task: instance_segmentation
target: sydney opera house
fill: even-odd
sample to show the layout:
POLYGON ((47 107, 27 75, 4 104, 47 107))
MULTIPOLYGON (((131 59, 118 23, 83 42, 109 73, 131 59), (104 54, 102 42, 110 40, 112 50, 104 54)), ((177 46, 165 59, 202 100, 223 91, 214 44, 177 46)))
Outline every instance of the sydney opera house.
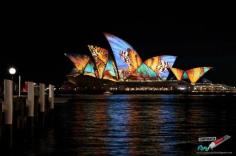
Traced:
POLYGON ((72 72, 72 73, 68 75, 69 81, 76 85, 78 89, 79 88, 86 88, 91 85, 90 89, 97 88, 112 91, 178 91, 176 90, 185 91, 193 90, 198 87, 197 83, 204 74, 209 71, 213 67, 198 67, 187 70, 183 70, 178 67, 175 67, 175 62, 178 56, 166 55, 155 56, 145 60, 142 59, 134 48, 129 44, 125 41, 118 37, 111 34, 105 33, 105 36, 111 48, 111 51, 97 46, 92 45, 88 45, 88 48, 92 55, 85 55, 68 53, 64 54, 71 60, 75 67, 72 72), (175 77, 175 79, 170 79, 169 76, 171 72, 175 77), (86 84, 84 84, 87 79, 90 81, 86 84))

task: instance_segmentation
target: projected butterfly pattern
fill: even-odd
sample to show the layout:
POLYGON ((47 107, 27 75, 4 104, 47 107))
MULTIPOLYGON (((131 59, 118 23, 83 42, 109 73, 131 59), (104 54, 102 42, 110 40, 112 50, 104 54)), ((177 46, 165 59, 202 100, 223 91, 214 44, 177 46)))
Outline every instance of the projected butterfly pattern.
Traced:
POLYGON ((192 84, 196 83, 204 74, 213 67, 200 67, 194 68, 186 71, 176 68, 172 68, 175 62, 177 57, 172 55, 162 55, 153 57, 143 61, 137 52, 130 44, 118 37, 111 34, 105 33, 105 36, 109 43, 112 50, 112 53, 105 49, 97 46, 89 45, 88 46, 89 49, 93 58, 94 59, 90 59, 90 57, 85 55, 77 55, 67 54, 68 58, 72 61, 78 71, 78 73, 95 77, 102 79, 106 79, 114 81, 120 81, 139 80, 167 80, 169 75, 170 70, 174 74, 177 80, 184 80, 188 79, 192 84))

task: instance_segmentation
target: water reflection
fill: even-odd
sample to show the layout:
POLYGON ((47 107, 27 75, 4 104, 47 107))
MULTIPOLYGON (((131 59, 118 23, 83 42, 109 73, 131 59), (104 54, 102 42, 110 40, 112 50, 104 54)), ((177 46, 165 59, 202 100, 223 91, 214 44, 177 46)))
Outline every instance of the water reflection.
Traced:
MULTIPOLYGON (((119 101, 115 102, 109 102, 109 99, 108 101, 108 106, 107 110, 109 119, 108 120, 108 129, 107 140, 106 140, 109 152, 112 155, 116 155, 120 154, 121 155, 125 155, 128 153, 129 149, 129 131, 128 127, 127 127, 130 120, 129 118, 130 116, 129 110, 130 108, 130 104, 129 102, 122 102, 122 105, 119 101)), ((128 97, 127 100, 128 101, 128 97)))
MULTIPOLYGON (((39 139, 35 139, 34 143, 26 142, 25 146, 17 150, 17 153, 21 152, 27 155, 105 155, 195 155, 198 142, 198 137, 207 136, 221 136, 227 134, 232 136, 236 126, 235 107, 235 97, 194 96, 182 95, 113 95, 109 96, 99 95, 94 96, 90 95, 81 95, 69 103, 63 104, 58 104, 56 108, 56 119, 54 127, 47 133, 39 139)), ((232 149, 231 146, 227 147, 232 149)))
POLYGON ((176 123, 177 118, 174 109, 175 105, 170 105, 173 99, 173 97, 163 97, 165 98, 161 98, 162 102, 160 106, 160 111, 159 120, 163 122, 162 123, 160 127, 159 135, 162 136, 162 140, 160 142, 160 147, 161 151, 165 151, 165 153, 169 153, 170 152, 175 151, 174 147, 178 141, 176 135, 175 130, 177 130, 176 123))

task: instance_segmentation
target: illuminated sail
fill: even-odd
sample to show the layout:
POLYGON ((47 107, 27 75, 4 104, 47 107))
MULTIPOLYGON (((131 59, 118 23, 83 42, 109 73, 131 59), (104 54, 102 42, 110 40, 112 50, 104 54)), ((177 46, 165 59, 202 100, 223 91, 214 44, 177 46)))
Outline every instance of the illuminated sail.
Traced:
POLYGON ((114 62, 111 60, 109 60, 106 65, 105 71, 104 72, 103 79, 108 79, 109 80, 116 81, 118 77, 117 74, 114 62))
POLYGON ((148 59, 144 61, 145 64, 154 71, 158 70, 157 69, 158 64, 160 64, 161 60, 160 56, 155 56, 157 57, 153 57, 148 59))
POLYGON ((208 71, 213 67, 198 67, 196 68, 190 69, 186 71, 186 72, 191 83, 194 84, 208 71))
POLYGON ((168 67, 169 68, 171 68, 173 65, 176 59, 176 56, 166 55, 162 55, 160 56, 153 57, 149 59, 148 59, 145 61, 144 62, 149 68, 156 72, 157 76, 158 77, 162 79, 162 80, 166 80, 169 75, 168 67))
POLYGON ((188 75, 187 75, 186 71, 184 71, 182 79, 186 79, 184 80, 188 79, 188 75))
POLYGON ((184 71, 180 69, 176 68, 170 68, 173 73, 177 79, 178 80, 182 80, 184 71))
POLYGON ((97 77, 97 72, 96 74, 94 63, 91 61, 89 61, 89 62, 86 66, 84 70, 83 74, 86 75, 94 77, 97 77))
POLYGON ((156 78, 157 77, 156 73, 145 64, 143 63, 137 70, 137 72, 141 77, 146 78, 156 78))
POLYGON ((136 51, 134 50, 132 46, 131 46, 126 42, 120 38, 116 36, 106 33, 105 32, 105 36, 109 43, 113 52, 116 63, 117 66, 120 79, 124 79, 123 80, 130 76, 133 72, 135 72, 138 67, 142 64, 142 61, 140 57, 136 51))
POLYGON ((162 55, 161 58, 161 63, 157 66, 158 72, 159 77, 163 80, 166 80, 167 79, 169 75, 169 71, 168 69, 172 67, 176 59, 176 56, 166 55, 162 55))
POLYGON ((136 51, 129 49, 127 50, 130 61, 130 64, 129 69, 131 73, 135 72, 135 71, 142 63, 142 61, 140 57, 136 51))
POLYGON ((74 65, 77 69, 79 74, 83 73, 83 71, 90 59, 89 56, 85 55, 71 54, 65 54, 65 56, 66 56, 72 61, 74 65))
POLYGON ((101 79, 103 77, 103 73, 105 69, 106 64, 108 60, 108 51, 105 49, 97 46, 89 45, 88 46, 90 51, 94 59, 98 73, 98 77, 101 79))

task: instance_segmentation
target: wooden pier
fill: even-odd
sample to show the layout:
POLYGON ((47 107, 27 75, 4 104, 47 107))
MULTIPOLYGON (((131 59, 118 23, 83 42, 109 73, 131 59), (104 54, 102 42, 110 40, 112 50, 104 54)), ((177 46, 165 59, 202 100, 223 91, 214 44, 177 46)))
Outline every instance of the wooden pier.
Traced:
POLYGON ((54 109, 54 86, 49 83, 48 90, 48 94, 45 89, 46 85, 42 83, 36 84, 33 82, 27 82, 27 95, 13 95, 13 80, 4 80, 4 91, 0 99, 1 106, 0 107, 0 150, 10 150, 13 146, 14 140, 20 136, 29 137, 34 137, 34 133, 39 133, 47 127, 52 121, 54 109))

